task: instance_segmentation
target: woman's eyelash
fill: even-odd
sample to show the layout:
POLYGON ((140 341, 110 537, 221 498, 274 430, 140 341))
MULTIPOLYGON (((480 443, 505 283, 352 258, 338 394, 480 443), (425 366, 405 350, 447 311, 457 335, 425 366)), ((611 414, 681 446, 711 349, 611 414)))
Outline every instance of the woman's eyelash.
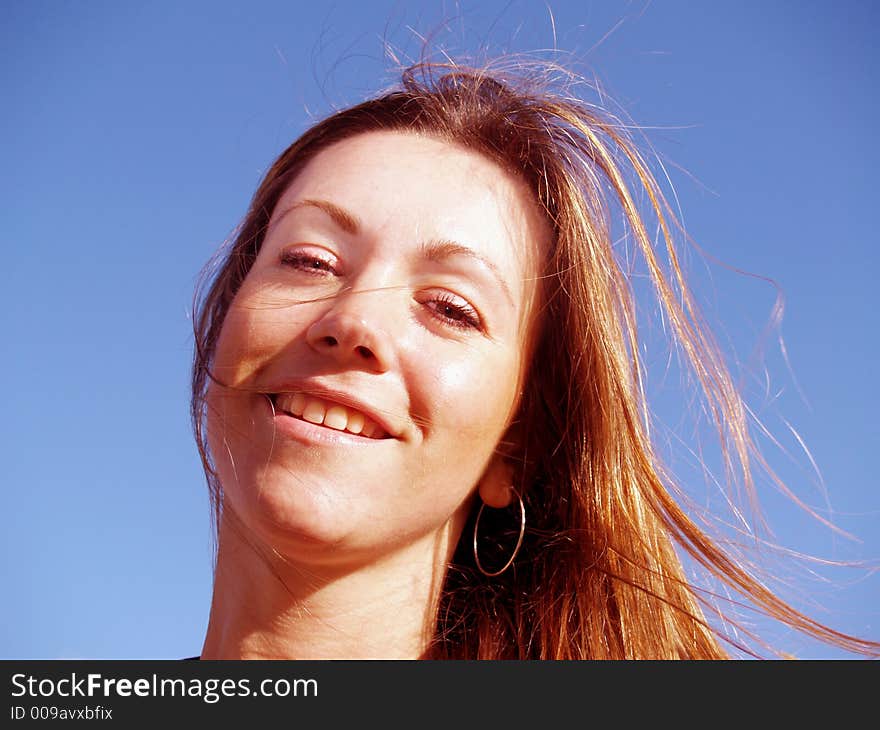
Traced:
POLYGON ((326 259, 316 255, 300 251, 286 251, 281 254, 281 263, 304 271, 318 273, 337 273, 332 260, 326 259))
POLYGON ((440 320, 456 328, 483 330, 482 323, 478 314, 471 306, 457 302, 448 294, 439 294, 431 299, 428 303, 431 310, 440 320))

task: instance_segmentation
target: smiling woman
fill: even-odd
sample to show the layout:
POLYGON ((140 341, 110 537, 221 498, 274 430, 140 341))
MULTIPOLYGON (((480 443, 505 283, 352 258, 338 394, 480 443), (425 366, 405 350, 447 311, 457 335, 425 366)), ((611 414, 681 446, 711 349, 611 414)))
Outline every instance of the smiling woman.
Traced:
POLYGON ((724 446, 748 487, 750 442, 740 401, 708 335, 701 331, 677 265, 665 205, 647 167, 614 121, 568 95, 551 93, 547 75, 424 64, 405 71, 401 88, 335 114, 309 130, 280 156, 261 183, 233 245, 220 261, 197 309, 192 413, 214 506, 218 540, 214 595, 202 658, 722 658, 729 647, 752 651, 705 612, 717 610, 700 588, 687 581, 676 546, 764 612, 800 630, 857 652, 876 653, 877 644, 838 633, 794 611, 702 532, 675 499, 650 439, 630 286, 611 240, 609 206, 622 210, 630 237, 650 270, 657 298, 718 419, 724 446), (671 265, 665 274, 625 179, 632 172, 663 232, 671 265))
MULTIPOLYGON (((418 578, 436 554, 450 560, 471 503, 470 496, 514 414, 524 374, 525 317, 536 281, 537 248, 546 248, 548 235, 539 211, 519 182, 479 154, 430 137, 397 131, 366 133, 337 142, 315 155, 282 195, 255 260, 230 305, 218 339, 208 395, 208 440, 227 506, 262 543, 338 576, 392 557, 417 570, 404 578, 408 600, 424 603, 440 586, 418 578), (522 282, 508 293, 503 281, 522 282)), ((390 576, 375 584, 387 596, 390 576)))

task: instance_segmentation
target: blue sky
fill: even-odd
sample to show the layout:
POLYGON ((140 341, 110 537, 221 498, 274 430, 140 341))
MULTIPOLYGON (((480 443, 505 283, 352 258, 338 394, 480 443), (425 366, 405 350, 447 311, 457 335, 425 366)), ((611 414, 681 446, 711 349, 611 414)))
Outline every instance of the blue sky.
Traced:
MULTIPOLYGON (((236 226, 265 167, 314 119, 392 83, 381 39, 410 55, 419 52, 416 31, 427 35, 451 18, 437 38, 452 51, 526 52, 554 46, 576 55, 580 71, 595 78, 628 116, 643 126, 672 181, 688 232, 719 266, 690 249, 685 256, 696 290, 751 404, 783 448, 762 439, 766 456, 800 498, 861 540, 845 539, 806 517, 762 480, 758 488, 774 539, 792 550, 838 561, 880 562, 880 494, 874 459, 878 450, 876 189, 878 100, 877 11, 871 2, 489 2, 336 2, 323 9, 305 2, 50 2, 11 0, 0 9, 0 130, 4 279, 0 294, 4 346, 0 435, 5 523, 0 612, 0 658, 171 658, 199 653, 212 591, 208 500, 188 417, 191 295, 200 267, 236 226), (761 336, 779 292, 786 298, 783 325, 761 336), (820 482, 798 441, 806 443, 824 481, 820 482)), ((789 598, 839 628, 880 640, 880 575, 865 570, 817 568, 793 573, 789 598)), ((681 444, 694 447, 700 426, 682 425, 688 393, 652 368, 657 419, 675 429, 681 444)), ((802 657, 839 657, 841 653, 755 620, 777 646, 802 657)), ((698 499, 717 499, 672 437, 669 458, 698 499)))

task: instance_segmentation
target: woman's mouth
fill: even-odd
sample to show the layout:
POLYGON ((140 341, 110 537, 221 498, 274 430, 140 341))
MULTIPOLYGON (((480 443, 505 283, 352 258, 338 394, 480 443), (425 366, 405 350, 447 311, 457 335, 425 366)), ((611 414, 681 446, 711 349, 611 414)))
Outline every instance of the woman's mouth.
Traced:
POLYGON ((272 402, 276 413, 283 413, 297 419, 334 430, 372 439, 385 439, 390 437, 381 426, 360 411, 344 405, 313 396, 308 396, 301 393, 283 393, 272 396, 272 402))

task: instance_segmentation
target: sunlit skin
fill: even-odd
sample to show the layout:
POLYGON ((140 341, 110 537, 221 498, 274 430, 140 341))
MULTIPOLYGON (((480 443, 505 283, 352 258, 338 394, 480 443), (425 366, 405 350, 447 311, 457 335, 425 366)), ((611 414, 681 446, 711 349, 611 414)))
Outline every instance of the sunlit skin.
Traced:
POLYGON ((509 435, 527 365, 523 351, 533 333, 538 264, 550 233, 525 184, 481 154, 432 138, 397 132, 375 132, 344 140, 320 152, 300 173, 275 207, 263 246, 225 318, 212 371, 218 382, 209 389, 209 443, 223 489, 225 510, 236 517, 222 519, 215 594, 203 656, 417 656, 424 647, 438 588, 474 498, 502 507, 511 500, 511 468, 497 448, 509 435), (373 439, 310 423, 282 411, 294 393, 319 395, 324 406, 351 405, 380 426, 373 439))

